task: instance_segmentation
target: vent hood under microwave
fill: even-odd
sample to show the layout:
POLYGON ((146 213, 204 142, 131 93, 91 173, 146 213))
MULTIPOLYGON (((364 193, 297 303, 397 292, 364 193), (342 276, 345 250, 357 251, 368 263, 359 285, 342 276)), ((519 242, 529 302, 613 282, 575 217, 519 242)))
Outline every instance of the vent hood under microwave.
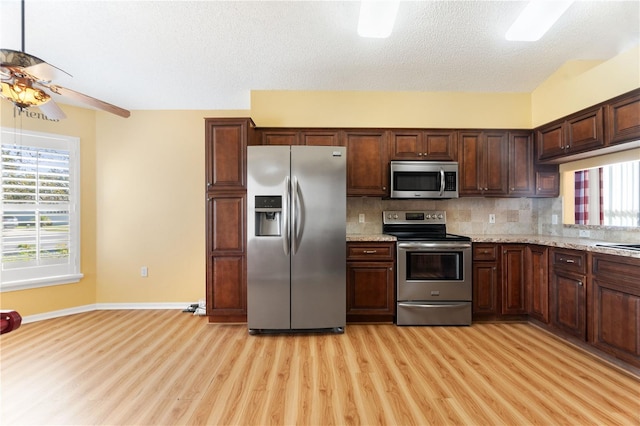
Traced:
POLYGON ((407 161, 390 161, 390 197, 398 199, 414 199, 418 198, 433 199, 437 199, 458 198, 458 162, 407 161))

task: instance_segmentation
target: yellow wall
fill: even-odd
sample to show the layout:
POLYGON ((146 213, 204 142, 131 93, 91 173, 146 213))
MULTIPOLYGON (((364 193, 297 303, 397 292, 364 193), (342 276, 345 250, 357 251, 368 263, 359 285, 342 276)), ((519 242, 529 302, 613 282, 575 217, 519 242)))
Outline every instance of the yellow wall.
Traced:
POLYGON ((334 91, 320 92, 316 91, 251 91, 251 116, 258 127, 372 127, 465 128, 531 128, 530 94, 526 93, 497 94, 493 93, 378 92, 334 91))
POLYGON ((129 119, 124 120, 116 116, 100 113, 97 117, 96 173, 97 177, 96 201, 98 214, 96 247, 98 262, 97 300, 101 303, 180 302, 197 302, 205 297, 205 129, 204 118, 211 116, 249 116, 249 111, 134 111, 129 119), (148 266, 149 277, 143 279, 139 273, 142 266, 148 266))
POLYGON ((95 119, 96 113, 91 110, 61 105, 68 118, 57 122, 50 121, 35 117, 31 118, 14 114, 14 108, 6 100, 0 100, 0 126, 18 131, 21 129, 40 132, 78 137, 80 141, 81 169, 81 268, 84 278, 78 283, 25 290, 0 293, 0 309, 16 309, 23 316, 92 304, 96 303, 96 209, 95 196, 96 190, 95 119))
POLYGON ((532 128, 539 126, 640 87, 640 44, 633 48, 629 49, 608 61, 595 65, 594 61, 574 61, 564 65, 531 93, 532 128))

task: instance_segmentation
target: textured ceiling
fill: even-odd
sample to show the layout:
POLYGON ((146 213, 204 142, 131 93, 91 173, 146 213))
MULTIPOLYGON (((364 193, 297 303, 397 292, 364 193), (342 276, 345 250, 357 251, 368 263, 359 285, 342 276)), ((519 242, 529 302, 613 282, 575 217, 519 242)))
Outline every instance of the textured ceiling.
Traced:
MULTIPOLYGON (((359 1, 270 1, 266 2, 222 1, 90 1, 26 0, 26 51, 72 74, 56 83, 128 109, 249 109, 250 90, 359 90, 406 91, 530 92, 568 60, 606 60, 640 43, 640 1, 576 1, 542 40, 534 43, 506 41, 503 35, 526 3, 518 1, 405 1, 401 3, 393 33, 388 39, 364 39, 356 35, 359 1)), ((20 50, 20 0, 0 0, 0 47, 20 50)))

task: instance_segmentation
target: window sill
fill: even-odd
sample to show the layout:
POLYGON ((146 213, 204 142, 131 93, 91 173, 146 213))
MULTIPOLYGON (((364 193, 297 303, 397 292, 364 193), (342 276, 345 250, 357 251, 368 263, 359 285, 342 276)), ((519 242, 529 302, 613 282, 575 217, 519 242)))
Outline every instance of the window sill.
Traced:
POLYGON ((75 283, 79 282, 83 278, 83 274, 69 274, 71 275, 66 275, 42 278, 8 282, 0 284, 0 292, 14 291, 45 287, 75 283))

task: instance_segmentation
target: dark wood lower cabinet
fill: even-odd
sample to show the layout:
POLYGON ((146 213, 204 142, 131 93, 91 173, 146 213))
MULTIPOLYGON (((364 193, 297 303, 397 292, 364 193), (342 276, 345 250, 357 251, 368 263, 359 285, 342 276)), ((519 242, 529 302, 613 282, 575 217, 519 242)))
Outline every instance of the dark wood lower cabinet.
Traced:
POLYGON ((346 279, 347 289, 346 299, 347 313, 347 322, 393 322, 396 310, 395 301, 395 243, 349 242, 347 246, 347 275, 346 279))
POLYGON ((207 268, 210 275, 209 279, 216 284, 207 295, 207 312, 212 322, 246 322, 247 318, 246 299, 246 256, 242 255, 217 255, 210 258, 207 268))
POLYGON ((605 352, 636 366, 640 367, 640 259, 594 254, 592 261, 593 268, 591 297, 592 301, 590 339, 590 343, 597 348, 605 352))
POLYGON ((546 324, 549 322, 549 302, 548 263, 548 248, 543 246, 531 245, 527 247, 527 271, 526 290, 527 312, 531 317, 546 324))
POLYGON ((506 245, 502 245, 502 266, 501 270, 502 274, 501 314, 505 315, 518 314, 526 314, 525 289, 525 280, 526 276, 525 265, 525 260, 526 246, 517 244, 510 244, 506 245))
POLYGON ((587 332, 587 304, 586 306, 588 260, 586 252, 572 250, 552 248, 550 252, 551 273, 550 278, 551 324, 555 327, 586 342, 587 332))

